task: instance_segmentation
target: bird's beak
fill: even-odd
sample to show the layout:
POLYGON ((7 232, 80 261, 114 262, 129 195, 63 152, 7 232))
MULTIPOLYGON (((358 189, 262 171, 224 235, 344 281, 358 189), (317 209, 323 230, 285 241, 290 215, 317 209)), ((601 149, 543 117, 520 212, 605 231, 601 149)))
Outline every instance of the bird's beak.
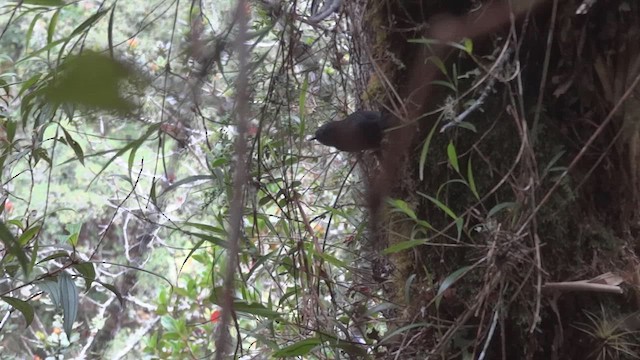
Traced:
POLYGON ((308 140, 308 141, 312 141, 317 139, 315 136, 309 139, 308 140))

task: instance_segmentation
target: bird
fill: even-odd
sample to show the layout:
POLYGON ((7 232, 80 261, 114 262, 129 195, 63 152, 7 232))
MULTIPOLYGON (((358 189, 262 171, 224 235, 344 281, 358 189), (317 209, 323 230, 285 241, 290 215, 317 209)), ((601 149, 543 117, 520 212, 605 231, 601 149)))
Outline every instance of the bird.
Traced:
POLYGON ((328 122, 316 130, 315 135, 311 140, 316 140, 325 145, 330 146, 342 151, 351 152, 357 152, 372 149, 376 149, 380 147, 386 129, 390 127, 390 120, 380 112, 372 111, 359 110, 347 116, 344 120, 328 122))

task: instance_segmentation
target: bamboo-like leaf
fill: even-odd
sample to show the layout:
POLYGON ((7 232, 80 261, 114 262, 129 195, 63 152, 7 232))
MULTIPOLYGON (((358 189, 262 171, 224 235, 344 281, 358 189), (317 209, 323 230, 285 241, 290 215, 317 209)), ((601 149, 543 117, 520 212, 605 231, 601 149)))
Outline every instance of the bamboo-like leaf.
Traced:
POLYGON ((504 209, 511 208, 515 208, 516 204, 515 202, 504 202, 494 206, 488 213, 487 217, 492 217, 499 212, 504 209))
POLYGON ((28 244, 39 232, 41 228, 40 226, 33 226, 22 233, 18 240, 18 244, 22 247, 28 244))
POLYGON ((473 52, 473 41, 469 38, 465 38, 462 40, 462 44, 464 48, 464 51, 471 55, 473 52))
POLYGON ((122 307, 123 305, 124 307, 124 299, 122 295, 117 289, 114 285, 109 284, 97 281, 99 283, 103 286, 110 291, 115 294, 119 301, 122 307))
POLYGON ((387 255, 397 253, 401 251, 413 248, 417 246, 423 245, 427 243, 427 241, 423 239, 417 239, 415 240, 411 240, 399 242, 388 247, 383 251, 383 254, 387 255))
POLYGON ((471 191, 477 200, 480 200, 480 197, 478 193, 473 173, 472 166, 472 162, 470 156, 469 159, 467 163, 467 182, 471 191))
POLYGON ((412 219, 417 219, 417 216, 414 211, 410 208, 409 204, 404 201, 400 199, 390 199, 389 202, 396 210, 401 212, 405 214, 411 218, 412 219))
POLYGON ((437 308, 439 307, 440 301, 444 292, 452 286, 456 282, 466 274, 473 266, 465 266, 455 271, 448 276, 442 281, 437 293, 435 303, 437 308))
POLYGON ((456 172, 460 173, 460 172, 457 153, 454 144, 450 142, 447 147, 447 153, 449 162, 455 170, 456 172))
POLYGON ((82 148, 71 136, 64 127, 60 126, 60 127, 63 131, 67 144, 74 152, 81 164, 84 166, 84 154, 82 148))
MULTIPOLYGON (((42 15, 38 12, 33 18, 29 26, 25 35, 25 51, 28 51, 31 40, 36 23, 38 22, 42 15)), ((18 98, 20 97, 18 94, 18 98)))
POLYGON ((112 162, 127 151, 131 150, 131 149, 139 147, 149 136, 157 131, 160 125, 161 124, 155 124, 150 126, 146 133, 136 140, 128 144, 119 150, 101 169, 95 176, 91 181, 88 186, 89 188, 95 180, 101 175, 112 162))
POLYGON ((457 92, 457 90, 455 86, 451 82, 447 81, 438 80, 434 80, 430 82, 431 83, 429 84, 442 86, 451 90, 455 92, 457 92))
POLYGON ((420 181, 424 181, 424 173, 426 162, 428 152, 430 147, 431 141, 436 129, 440 122, 441 117, 439 117, 435 124, 432 127, 423 145, 420 157, 419 164, 419 177, 420 181))
POLYGON ((57 9, 52 16, 47 29, 47 43, 51 43, 53 41, 53 37, 55 33, 55 30, 58 20, 61 9, 57 9))
MULTIPOLYGON (((49 6, 53 7, 58 6, 64 6, 65 4, 64 0, 24 0, 20 3, 27 5, 49 6)), ((13 0, 16 1, 18 0, 13 0)))
POLYGON ((420 195, 424 197, 433 203, 446 213, 448 216, 455 220, 459 218, 458 217, 450 208, 440 201, 432 197, 421 192, 416 192, 420 195))
POLYGON ((72 37, 78 35, 82 33, 87 29, 96 24, 96 23, 111 9, 108 8, 100 10, 90 17, 77 27, 74 30, 71 35, 72 37))
POLYGON ((296 342, 293 344, 276 351, 272 355, 272 357, 281 358, 293 357, 298 356, 303 356, 309 353, 316 347, 322 344, 322 341, 318 338, 309 338, 311 339, 306 339, 296 342))

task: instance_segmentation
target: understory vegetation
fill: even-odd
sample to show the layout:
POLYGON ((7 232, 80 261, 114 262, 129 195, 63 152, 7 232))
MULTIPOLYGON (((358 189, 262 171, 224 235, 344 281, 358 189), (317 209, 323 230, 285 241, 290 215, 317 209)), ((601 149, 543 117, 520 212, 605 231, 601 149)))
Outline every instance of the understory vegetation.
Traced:
POLYGON ((293 358, 316 359, 640 359, 639 233, 640 227, 640 130, 636 108, 640 66, 640 4, 626 0, 426 1, 221 1, 13 0, 0 4, 0 352, 2 359, 112 359, 293 358), (319 125, 341 119, 357 110, 376 110, 393 120, 379 149, 354 153, 342 152, 311 139, 319 125))

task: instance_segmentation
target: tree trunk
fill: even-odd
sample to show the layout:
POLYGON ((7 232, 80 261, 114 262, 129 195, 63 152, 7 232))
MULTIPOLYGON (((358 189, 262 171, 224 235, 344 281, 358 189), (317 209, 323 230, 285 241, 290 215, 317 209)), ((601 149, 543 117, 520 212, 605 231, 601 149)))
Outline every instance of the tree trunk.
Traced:
POLYGON ((355 27, 368 36, 358 38, 359 56, 370 76, 363 84, 363 100, 390 111, 401 128, 390 132, 369 189, 372 229, 370 240, 379 254, 373 263, 393 268, 387 277, 377 279, 388 300, 399 307, 385 314, 391 325, 386 334, 399 330, 386 343, 389 358, 433 358, 540 359, 626 358, 635 354, 639 324, 637 236, 639 228, 640 142, 637 91, 640 73, 638 3, 630 1, 531 1, 504 3, 493 1, 380 1, 363 8, 355 27), (557 284, 552 283, 588 280, 609 272, 591 287, 581 283, 557 284), (427 37, 456 42, 456 46, 440 45, 422 39, 427 37), (395 200, 383 202, 385 195, 395 200))

